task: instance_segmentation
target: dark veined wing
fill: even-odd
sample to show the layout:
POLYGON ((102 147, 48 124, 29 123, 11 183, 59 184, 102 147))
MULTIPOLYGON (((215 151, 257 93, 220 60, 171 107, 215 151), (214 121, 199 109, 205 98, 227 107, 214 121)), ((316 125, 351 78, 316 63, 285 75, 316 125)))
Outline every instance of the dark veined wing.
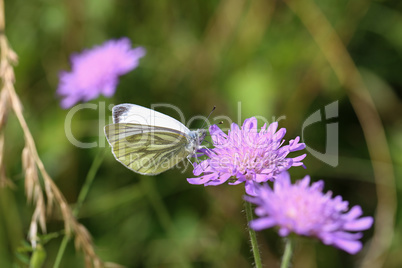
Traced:
POLYGON ((152 126, 128 123, 118 123, 105 126, 105 133, 109 143, 112 147, 113 153, 116 159, 128 168, 138 173, 146 175, 155 175, 170 169, 189 155, 185 148, 188 143, 188 139, 187 134, 181 132, 174 129, 152 126))

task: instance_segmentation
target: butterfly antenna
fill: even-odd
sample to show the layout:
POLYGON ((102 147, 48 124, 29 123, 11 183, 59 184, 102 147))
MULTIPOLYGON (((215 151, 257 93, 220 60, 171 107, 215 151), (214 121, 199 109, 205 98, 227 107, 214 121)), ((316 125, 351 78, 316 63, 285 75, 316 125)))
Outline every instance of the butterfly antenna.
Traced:
POLYGON ((206 120, 205 122, 204 120, 204 123, 201 128, 202 129, 203 129, 207 121, 213 112, 216 108, 216 107, 215 105, 209 114, 206 120))

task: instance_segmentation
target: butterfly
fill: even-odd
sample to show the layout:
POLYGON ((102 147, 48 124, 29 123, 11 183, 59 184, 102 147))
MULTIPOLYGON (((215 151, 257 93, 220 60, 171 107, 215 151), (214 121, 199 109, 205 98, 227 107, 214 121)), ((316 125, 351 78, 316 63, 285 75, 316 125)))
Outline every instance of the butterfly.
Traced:
POLYGON ((112 152, 117 161, 118 161, 131 170, 144 175, 156 175, 165 171, 171 168, 186 158, 193 157, 200 148, 202 148, 201 143, 204 139, 206 134, 206 129, 199 129, 195 131, 191 131, 183 124, 177 120, 160 112, 137 105, 131 104, 120 104, 113 107, 112 111, 113 123, 105 126, 104 130, 108 141, 112 148, 112 152))

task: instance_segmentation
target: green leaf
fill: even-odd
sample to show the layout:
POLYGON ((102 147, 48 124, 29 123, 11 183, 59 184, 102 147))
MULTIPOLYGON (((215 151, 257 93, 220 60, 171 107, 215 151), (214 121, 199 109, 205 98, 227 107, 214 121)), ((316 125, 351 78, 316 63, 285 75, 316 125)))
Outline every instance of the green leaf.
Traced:
POLYGON ((45 261, 46 257, 46 252, 43 247, 39 244, 38 244, 31 258, 30 263, 30 268, 41 268, 43 265, 45 261))

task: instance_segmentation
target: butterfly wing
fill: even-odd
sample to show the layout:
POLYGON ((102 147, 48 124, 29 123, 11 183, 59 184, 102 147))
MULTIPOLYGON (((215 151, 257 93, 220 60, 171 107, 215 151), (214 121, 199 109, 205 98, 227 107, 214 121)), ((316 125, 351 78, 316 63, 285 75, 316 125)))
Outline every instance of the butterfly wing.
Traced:
POLYGON ((129 123, 116 123, 105 126, 105 133, 109 143, 112 147, 115 158, 125 166, 135 172, 146 175, 156 175, 171 168, 188 156, 189 152, 185 149, 188 142, 187 134, 181 132, 174 129, 163 127, 129 123))
MULTIPOLYGON (((143 107, 138 105, 125 103, 126 104, 120 104, 113 107, 113 123, 129 123, 142 125, 146 126, 150 126, 161 127, 171 129, 178 131, 182 133, 189 133, 189 129, 183 124, 177 120, 169 116, 151 109, 143 107)), ((184 118, 181 119, 184 120, 184 118)))

